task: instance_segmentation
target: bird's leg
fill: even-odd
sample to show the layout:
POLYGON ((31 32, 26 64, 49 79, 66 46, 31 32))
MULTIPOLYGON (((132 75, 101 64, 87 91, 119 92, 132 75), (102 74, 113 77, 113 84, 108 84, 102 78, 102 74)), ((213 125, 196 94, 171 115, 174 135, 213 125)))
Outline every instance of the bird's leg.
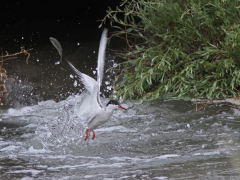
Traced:
POLYGON ((89 130, 87 128, 85 132, 86 136, 84 140, 86 141, 89 137, 89 130))
POLYGON ((92 138, 93 140, 96 136, 96 135, 94 131, 92 130, 93 133, 92 138))

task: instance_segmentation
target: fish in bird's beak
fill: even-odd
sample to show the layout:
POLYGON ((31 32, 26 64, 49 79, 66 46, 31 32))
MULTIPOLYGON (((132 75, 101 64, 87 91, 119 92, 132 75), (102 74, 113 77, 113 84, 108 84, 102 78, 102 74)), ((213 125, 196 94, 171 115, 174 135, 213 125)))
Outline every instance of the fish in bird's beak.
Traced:
POLYGON ((126 110, 126 108, 122 107, 124 106, 118 105, 118 108, 126 110))

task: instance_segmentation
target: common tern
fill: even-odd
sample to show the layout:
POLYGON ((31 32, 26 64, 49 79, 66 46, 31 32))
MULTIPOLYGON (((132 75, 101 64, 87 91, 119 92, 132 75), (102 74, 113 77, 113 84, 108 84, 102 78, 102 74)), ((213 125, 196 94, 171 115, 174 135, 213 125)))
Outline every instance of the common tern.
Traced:
MULTIPOLYGON (((105 53, 107 41, 107 29, 104 29, 101 38, 98 55, 97 74, 97 81, 91 77, 81 72, 77 69, 74 66, 71 62, 67 61, 70 67, 75 73, 86 89, 81 93, 80 97, 80 101, 76 108, 77 115, 83 120, 87 122, 87 127, 85 131, 86 136, 84 140, 90 139, 89 138, 91 130, 93 134, 92 137, 93 140, 96 136, 94 130, 99 126, 105 123, 109 120, 112 115, 114 110, 118 108, 126 110, 123 106, 120 105, 118 101, 114 100, 109 101, 106 106, 103 106, 100 100, 100 88, 102 83, 104 67, 105 59, 105 53)), ((61 46, 59 42, 55 38, 53 42, 51 38, 51 41, 56 48, 61 46)), ((57 49, 61 56, 61 49, 57 49)))

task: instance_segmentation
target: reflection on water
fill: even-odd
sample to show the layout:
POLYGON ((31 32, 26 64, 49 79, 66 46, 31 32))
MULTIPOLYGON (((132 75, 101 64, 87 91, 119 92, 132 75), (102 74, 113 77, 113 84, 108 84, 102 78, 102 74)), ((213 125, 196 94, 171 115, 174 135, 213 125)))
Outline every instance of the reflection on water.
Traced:
MULTIPOLYGON (((224 179, 236 178, 240 175, 239 130, 238 122, 240 118, 234 116, 228 112, 216 113, 223 107, 213 105, 207 107, 206 111, 196 112, 193 105, 189 102, 179 101, 169 101, 159 100, 141 103, 126 101, 124 105, 128 107, 127 112, 116 111, 111 120, 96 130, 97 139, 85 142, 83 138, 84 123, 77 120, 73 110, 79 96, 71 96, 67 99, 57 103, 51 100, 42 102, 34 106, 28 106, 18 109, 10 109, 3 111, 1 116, 0 147, 0 172, 5 179, 34 177, 40 179, 60 178, 65 179, 102 179, 106 178, 121 179, 166 179, 170 178, 185 179, 224 179)), ((107 99, 103 99, 103 103, 107 103, 107 99)))

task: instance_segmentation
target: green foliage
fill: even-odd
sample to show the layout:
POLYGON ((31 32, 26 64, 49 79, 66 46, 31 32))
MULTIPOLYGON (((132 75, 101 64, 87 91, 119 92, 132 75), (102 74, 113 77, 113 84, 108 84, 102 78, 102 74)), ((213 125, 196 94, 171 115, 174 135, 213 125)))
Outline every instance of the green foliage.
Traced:
POLYGON ((119 54, 125 61, 118 66, 120 71, 116 79, 115 89, 118 95, 123 95, 123 98, 139 99, 137 98, 150 99, 158 98, 164 94, 174 94, 180 97, 185 96, 213 99, 218 98, 234 97, 238 96, 240 81, 240 0, 235 0, 231 1, 225 0, 190 0, 186 1, 180 0, 126 0, 115 10, 109 9, 106 16, 102 21, 103 24, 109 18, 110 24, 118 30, 112 34, 112 37, 118 37, 125 38, 127 46, 125 53, 119 54))

